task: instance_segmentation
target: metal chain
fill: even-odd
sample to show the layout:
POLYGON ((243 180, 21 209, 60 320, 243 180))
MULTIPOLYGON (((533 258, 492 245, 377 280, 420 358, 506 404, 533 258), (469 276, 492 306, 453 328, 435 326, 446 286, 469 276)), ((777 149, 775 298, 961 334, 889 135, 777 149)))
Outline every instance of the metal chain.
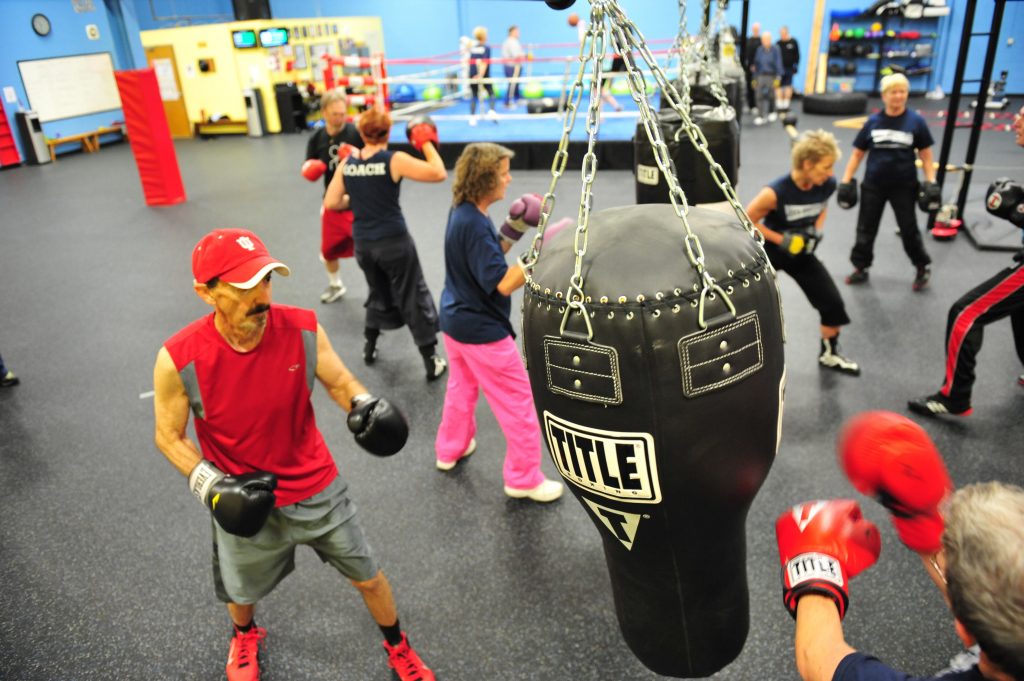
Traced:
MULTIPOLYGON (((655 61, 648 48, 642 35, 633 23, 616 8, 619 14, 612 14, 613 25, 620 22, 623 34, 620 39, 632 43, 635 49, 643 58, 661 90, 663 97, 667 98, 671 106, 680 116, 682 128, 686 133, 694 147, 707 160, 712 177, 743 226, 754 239, 763 244, 763 235, 753 225, 739 201, 733 188, 723 168, 713 157, 708 148, 708 143, 703 133, 692 121, 687 113, 680 104, 679 95, 655 61)), ((655 121, 646 119, 645 114, 652 119, 654 115, 649 105, 644 110, 645 101, 639 102, 641 116, 651 142, 655 147, 655 155, 661 168, 661 152, 668 158, 667 151, 659 152, 657 146, 658 141, 662 142, 660 128, 655 121)), ((674 173, 665 175, 674 180, 674 173)), ((675 197, 674 189, 670 194, 670 199, 675 197)), ((617 31, 612 37, 619 38, 617 31)))
POLYGON ((679 95, 655 60, 638 28, 624 13, 616 0, 591 0, 590 22, 580 47, 578 72, 567 99, 562 134, 552 165, 552 180, 541 204, 541 213, 537 231, 523 262, 528 285, 534 285, 532 273, 543 242, 543 235, 555 204, 555 190, 567 164, 569 135, 574 126, 588 65, 594 63, 587 120, 588 146, 582 166, 583 184, 574 243, 575 257, 574 270, 566 296, 567 304, 561 327, 564 332, 568 316, 573 309, 582 313, 592 337, 592 330, 586 307, 582 266, 587 247, 589 218, 593 203, 592 185, 597 171, 595 148, 600 119, 602 64, 606 49, 605 20, 610 21, 612 43, 624 62, 631 96, 638 107, 641 121, 653 148, 655 159, 669 186, 670 201, 686 232, 684 242, 688 259, 701 281, 698 309, 698 325, 706 329, 704 317, 705 301, 719 295, 734 316, 736 311, 731 299, 708 270, 699 237, 692 231, 687 218, 689 205, 676 176, 675 167, 661 132, 660 124, 646 96, 646 79, 637 66, 634 52, 639 54, 672 107, 680 116, 681 124, 693 146, 708 162, 712 177, 748 234, 759 244, 763 244, 763 236, 753 225, 740 203, 724 169, 712 156, 704 133, 694 124, 680 102, 679 95))
MULTIPOLYGON (((542 200, 538 226, 530 246, 523 260, 524 270, 528 284, 532 284, 532 273, 543 242, 543 235, 556 202, 555 192, 558 181, 564 173, 568 159, 568 146, 571 132, 575 125, 576 116, 581 98, 587 67, 594 59, 594 22, 593 17, 581 42, 578 58, 579 66, 576 77, 567 96, 563 116, 563 128, 558 147, 553 159, 551 169, 552 177, 549 187, 542 200)), ((603 26, 603 19, 600 23, 603 26)))
MULTIPOLYGON (((714 19, 709 19, 708 23, 703 26, 694 48, 696 71, 707 81, 709 88, 721 107, 730 106, 727 95, 721 84, 721 75, 712 69, 714 58, 712 51, 714 30, 712 30, 720 18, 724 18, 724 11, 720 1, 714 19)), ((710 8, 711 0, 704 0, 702 17, 710 15, 710 8)))
POLYGON ((752 237, 758 233, 741 207, 723 169, 711 156, 702 132, 695 126, 680 105, 677 94, 656 62, 639 30, 625 15, 615 2, 611 0, 609 9, 612 28, 612 39, 617 52, 623 55, 632 98, 638 107, 641 121, 653 148, 655 159, 668 184, 670 201, 686 233, 684 240, 688 259, 701 281, 698 311, 698 325, 705 329, 704 314, 705 302, 709 295, 719 295, 735 316, 735 308, 727 294, 708 270, 699 237, 692 230, 687 217, 689 206, 677 179, 675 168, 662 134, 660 123, 646 96, 646 82, 642 73, 637 67, 633 51, 638 52, 665 93, 670 93, 670 99, 695 147, 702 152, 712 169, 712 176, 736 211, 745 217, 748 231, 752 237))
POLYGON ((593 184, 597 170, 597 156, 595 152, 600 121, 600 116, 603 61, 606 53, 605 26, 605 11, 600 0, 592 0, 591 19, 593 70, 593 76, 590 82, 590 94, 586 127, 588 135, 588 147, 582 163, 581 172, 582 183, 580 205, 574 241, 575 258, 574 272, 570 280, 570 289, 566 295, 568 306, 566 310, 566 318, 572 308, 581 311, 589 322, 585 304, 586 297, 583 288, 584 284, 582 272, 583 260, 587 250, 589 217, 593 204, 593 184))

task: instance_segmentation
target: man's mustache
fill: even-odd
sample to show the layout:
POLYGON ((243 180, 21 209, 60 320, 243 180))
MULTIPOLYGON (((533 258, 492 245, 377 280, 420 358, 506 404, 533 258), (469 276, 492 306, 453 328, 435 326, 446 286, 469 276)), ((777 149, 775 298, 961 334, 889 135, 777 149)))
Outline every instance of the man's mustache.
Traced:
POLYGON ((269 305, 262 304, 255 307, 246 313, 246 316, 252 316, 265 313, 269 311, 270 307, 269 305))

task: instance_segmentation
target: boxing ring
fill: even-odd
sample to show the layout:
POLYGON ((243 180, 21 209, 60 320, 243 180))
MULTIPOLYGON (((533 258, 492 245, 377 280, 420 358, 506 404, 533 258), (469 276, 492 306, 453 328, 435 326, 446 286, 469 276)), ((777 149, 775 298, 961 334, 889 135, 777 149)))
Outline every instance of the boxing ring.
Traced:
MULTIPOLYGON (((495 116, 487 115, 488 103, 479 101, 475 126, 472 122, 467 59, 456 52, 420 58, 386 59, 381 53, 368 57, 322 56, 325 88, 340 87, 349 92, 357 89, 362 93, 349 95, 351 104, 370 106, 380 101, 393 117, 392 148, 413 152, 411 145, 404 144, 406 123, 412 116, 429 114, 437 127, 441 145, 439 151, 449 168, 470 142, 497 142, 515 151, 512 169, 548 169, 557 150, 563 130, 563 106, 570 87, 571 71, 579 60, 579 43, 527 44, 528 55, 518 82, 521 97, 507 108, 503 98, 510 79, 501 74, 477 80, 491 84, 495 90, 495 116), (551 111, 530 113, 531 102, 535 108, 545 103, 551 111), (527 86, 534 87, 534 96, 522 97, 527 86), (423 99, 423 94, 433 94, 436 98, 423 99)), ((610 103, 602 113, 599 161, 602 168, 633 170, 633 139, 637 129, 638 113, 630 104, 631 98, 623 75, 612 74, 610 91, 621 111, 612 110, 610 103)), ((570 133, 569 163, 578 165, 586 151, 587 133, 579 127, 570 133)), ((651 40, 650 45, 666 44, 666 48, 651 51, 666 68, 672 39, 651 40)), ((503 66, 514 60, 494 58, 487 60, 490 70, 503 72, 503 66)), ((653 100, 660 95, 652 78, 648 85, 648 97, 653 100)), ((492 45, 492 52, 500 54, 500 45, 492 45)))

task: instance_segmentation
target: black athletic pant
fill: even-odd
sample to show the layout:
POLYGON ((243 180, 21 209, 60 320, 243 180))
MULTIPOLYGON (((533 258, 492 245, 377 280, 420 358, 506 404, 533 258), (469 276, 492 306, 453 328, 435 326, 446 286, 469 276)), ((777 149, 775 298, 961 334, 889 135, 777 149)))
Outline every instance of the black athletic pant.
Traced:
POLYGON ((861 186, 860 208, 858 217, 855 243, 849 259, 857 269, 865 269, 871 266, 873 259, 873 249, 886 201, 892 205, 902 241, 904 250, 911 261, 917 268, 931 264, 931 260, 924 248, 923 240, 916 221, 916 198, 918 191, 918 183, 908 186, 882 186, 865 183, 861 186))
POLYGON ((985 325, 1010 316, 1018 359, 1024 364, 1024 264, 1018 262, 1003 270, 965 294, 954 303, 949 312, 946 333, 946 362, 944 382, 940 392, 957 406, 969 406, 975 376, 976 356, 982 345, 985 325))
POLYGON ((355 240, 355 259, 365 275, 369 291, 366 303, 366 328, 382 330, 395 329, 407 324, 418 347, 436 344, 436 334, 438 330, 438 316, 432 296, 424 279, 414 241, 407 232, 402 235, 374 241, 355 240))
POLYGON ((476 114, 477 101, 483 98, 485 90, 488 96, 488 108, 494 109, 494 90, 492 82, 481 82, 473 78, 470 83, 472 92, 471 107, 471 114, 476 114))
POLYGON ((792 256, 774 244, 766 242, 764 248, 775 270, 787 272, 797 283, 815 309, 819 312, 821 325, 835 327, 843 326, 850 323, 843 300, 831 276, 821 261, 813 254, 792 256))

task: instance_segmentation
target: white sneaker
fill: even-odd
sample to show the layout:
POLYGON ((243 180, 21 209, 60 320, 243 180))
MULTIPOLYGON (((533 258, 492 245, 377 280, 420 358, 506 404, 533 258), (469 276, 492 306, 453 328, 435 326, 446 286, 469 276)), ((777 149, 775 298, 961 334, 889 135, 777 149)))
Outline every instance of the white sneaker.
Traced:
POLYGON ((336 286, 332 284, 327 287, 320 296, 321 303, 325 304, 334 302, 341 298, 347 292, 347 288, 343 284, 336 286))
POLYGON ((536 487, 531 489, 521 489, 505 486, 504 491, 507 496, 518 499, 528 499, 543 503, 551 502, 559 498, 563 494, 564 487, 561 482, 546 479, 536 487))
POLYGON ((449 471, 453 469, 459 461, 468 457, 475 452, 477 445, 475 438, 471 438, 470 442, 466 449, 455 461, 447 462, 437 459, 435 463, 437 468, 442 471, 449 471))
POLYGON ((477 124, 477 118, 475 115, 471 115, 468 122, 469 126, 475 127, 477 124))
POLYGON ((493 120, 497 120, 499 115, 495 109, 489 109, 486 115, 487 118, 493 120))
POLYGON ((857 363, 840 354, 838 343, 835 339, 829 339, 821 338, 821 351, 818 358, 820 366, 853 376, 860 376, 860 368, 857 363))
POLYGON ((768 122, 774 122, 778 120, 778 116, 777 113, 773 112, 769 114, 768 118, 768 122))
POLYGON ((753 125, 758 126, 762 126, 765 122, 765 120, 759 116, 756 116, 753 120, 753 125))

